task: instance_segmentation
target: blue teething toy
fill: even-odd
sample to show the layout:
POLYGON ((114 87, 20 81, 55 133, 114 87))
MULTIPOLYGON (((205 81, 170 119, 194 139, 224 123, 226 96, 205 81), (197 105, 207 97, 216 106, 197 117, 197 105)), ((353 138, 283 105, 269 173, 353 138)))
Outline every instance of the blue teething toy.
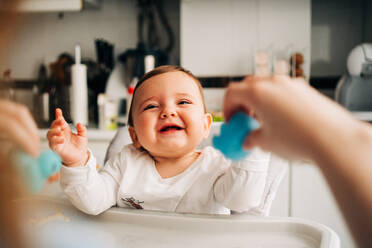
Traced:
POLYGON ((61 164, 61 159, 58 154, 50 150, 44 152, 36 159, 29 155, 23 152, 17 151, 13 159, 13 163, 16 168, 22 179, 26 184, 27 188, 32 192, 39 192, 41 189, 45 181, 53 174, 59 171, 61 164))
POLYGON ((250 154, 250 152, 243 149, 243 143, 246 136, 252 131, 258 128, 259 126, 258 122, 253 118, 242 112, 238 112, 232 117, 228 123, 222 123, 221 129, 220 136, 213 137, 213 146, 218 149, 228 158, 232 160, 239 160, 244 158, 250 154))

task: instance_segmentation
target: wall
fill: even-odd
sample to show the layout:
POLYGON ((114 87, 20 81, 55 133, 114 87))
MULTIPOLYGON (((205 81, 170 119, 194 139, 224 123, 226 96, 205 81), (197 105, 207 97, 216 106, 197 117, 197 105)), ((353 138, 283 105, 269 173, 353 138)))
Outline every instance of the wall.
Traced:
MULTIPOLYGON (((0 65, 0 70, 1 74, 5 69, 11 68, 13 77, 27 79, 36 77, 39 65, 43 62, 48 63, 56 60, 59 54, 66 52, 73 54, 75 44, 80 42, 82 49, 82 56, 96 59, 94 47, 94 39, 98 38, 102 38, 114 44, 116 56, 129 48, 135 48, 137 41, 137 9, 135 0, 104 0, 100 9, 96 10, 88 9, 81 12, 66 12, 62 19, 58 18, 58 13, 34 13, 20 14, 21 24, 14 39, 10 43, 8 48, 10 58, 6 64, 0 65)), ((175 34, 175 46, 171 54, 171 63, 179 63, 179 1, 168 0, 164 0, 164 9, 175 34)))
POLYGON ((351 49, 362 42, 366 37, 372 42, 372 35, 370 31, 372 26, 372 18, 367 14, 372 13, 364 6, 369 4, 369 10, 372 10, 372 4, 365 0, 312 0, 312 16, 311 61, 311 76, 338 76, 346 73, 346 59, 351 49))
POLYGON ((304 63, 302 67, 306 76, 310 74, 311 18, 311 0, 226 0, 222 1, 206 0, 181 0, 181 65, 189 69, 195 74, 202 77, 227 76, 239 76, 253 73, 255 51, 262 49, 279 57, 287 59, 293 51, 298 51, 304 54, 304 63))

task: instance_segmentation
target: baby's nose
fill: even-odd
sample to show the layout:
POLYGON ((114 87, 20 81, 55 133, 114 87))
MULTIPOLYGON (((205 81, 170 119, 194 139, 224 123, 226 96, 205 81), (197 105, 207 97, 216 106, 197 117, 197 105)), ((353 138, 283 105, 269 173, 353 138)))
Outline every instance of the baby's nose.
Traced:
POLYGON ((177 116, 177 115, 176 111, 175 111, 171 109, 164 109, 162 113, 161 112, 161 116, 162 118, 173 117, 177 116))

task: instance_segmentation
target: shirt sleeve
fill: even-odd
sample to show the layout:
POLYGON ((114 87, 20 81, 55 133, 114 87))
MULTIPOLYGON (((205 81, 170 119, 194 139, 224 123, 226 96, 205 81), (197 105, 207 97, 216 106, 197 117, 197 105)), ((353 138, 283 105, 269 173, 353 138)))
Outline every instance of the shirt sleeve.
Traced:
POLYGON ((252 151, 252 152, 246 159, 232 163, 224 173, 218 177, 214 185, 214 194, 217 201, 231 210, 239 212, 244 212, 259 205, 262 199, 266 181, 268 167, 270 159, 270 153, 264 152, 257 148, 252 151))
POLYGON ((117 194, 125 165, 125 159, 123 153, 120 153, 106 163, 104 167, 98 172, 96 168, 96 160, 91 151, 89 149, 90 157, 85 166, 75 167, 71 167, 61 166, 61 187, 74 206, 75 206, 82 211, 88 214, 96 215, 106 210, 116 204, 117 194))

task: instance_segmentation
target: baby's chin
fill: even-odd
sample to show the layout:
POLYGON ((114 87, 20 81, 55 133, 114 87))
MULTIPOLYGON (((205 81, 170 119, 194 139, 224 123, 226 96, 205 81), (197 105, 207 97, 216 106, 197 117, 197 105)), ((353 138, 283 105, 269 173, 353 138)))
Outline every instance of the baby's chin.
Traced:
POLYGON ((155 148, 157 149, 151 149, 151 151, 147 149, 148 153, 154 157, 158 157, 175 158, 181 157, 190 153, 196 151, 197 146, 181 146, 173 145, 169 145, 167 146, 162 146, 161 148, 157 147, 155 148))

